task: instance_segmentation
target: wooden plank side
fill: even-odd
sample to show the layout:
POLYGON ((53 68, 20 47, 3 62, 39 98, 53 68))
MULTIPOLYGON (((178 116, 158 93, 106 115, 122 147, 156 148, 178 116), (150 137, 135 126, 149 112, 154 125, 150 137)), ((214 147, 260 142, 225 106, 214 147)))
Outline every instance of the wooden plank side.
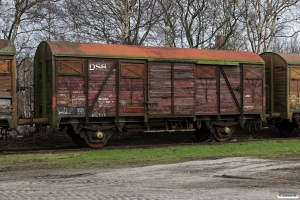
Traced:
POLYGON ((171 80, 171 63, 149 63, 148 68, 149 66, 149 72, 148 76, 149 76, 148 82, 149 88, 149 103, 148 101, 149 112, 152 114, 171 114, 171 105, 172 101, 171 98, 172 96, 171 91, 172 87, 171 80))
POLYGON ((262 79, 254 80, 249 80, 245 79, 244 82, 244 92, 243 90, 244 96, 244 108, 243 106, 244 113, 258 113, 262 112, 263 104, 263 81, 262 79))
POLYGON ((274 83, 273 90, 274 88, 274 98, 273 96, 274 102, 274 112, 286 112, 287 108, 287 90, 287 74, 286 67, 275 67, 273 71, 274 83))
POLYGON ((119 92, 119 110, 120 114, 131 113, 139 114, 144 115, 144 107, 145 103, 144 94, 144 81, 143 79, 133 78, 122 78, 120 79, 119 92))
POLYGON ((195 65, 189 64, 191 65, 185 64, 175 64, 174 67, 174 84, 173 82, 174 90, 174 114, 180 115, 183 114, 194 114, 195 112, 195 87, 194 83, 195 71, 195 65))
POLYGON ((11 64, 10 60, 1 60, 0 58, 0 118, 4 119, 5 118, 12 118, 12 108, 13 110, 12 101, 13 100, 12 81, 11 64))
POLYGON ((11 91, 12 89, 12 85, 11 76, 3 75, 0 74, 0 91, 11 91))
POLYGON ((210 114, 208 113, 214 114, 218 113, 218 105, 217 86, 217 81, 214 77, 214 79, 211 78, 207 79, 199 78, 201 79, 196 79, 196 114, 210 114))
POLYGON ((247 64, 249 65, 243 65, 244 74, 243 79, 244 77, 243 84, 243 101, 244 99, 243 106, 243 112, 247 114, 254 114, 263 112, 263 66, 261 65, 253 65, 247 64))
POLYGON ((57 79, 57 91, 58 93, 66 91, 70 92, 71 91, 84 91, 85 86, 84 77, 82 76, 58 76, 57 79))
POLYGON ((238 66, 232 66, 228 67, 223 67, 224 71, 229 82, 230 86, 227 85, 224 75, 220 75, 220 112, 221 114, 232 113, 239 113, 239 110, 237 105, 230 91, 230 87, 231 87, 238 102, 240 106, 241 104, 240 90, 241 85, 240 80, 240 67, 238 66))
POLYGON ((290 76, 289 74, 290 79, 300 79, 300 66, 292 66, 294 67, 290 67, 290 76))
POLYGON ((59 116, 78 115, 83 116, 85 112, 85 104, 86 100, 85 91, 85 77, 81 76, 69 76, 59 75, 61 76, 57 76, 57 92, 56 99, 57 111, 59 116))
POLYGON ((106 83, 103 82, 108 75, 108 73, 113 65, 115 65, 113 60, 100 59, 98 60, 90 60, 88 63, 89 68, 88 69, 88 78, 89 76, 88 83, 88 107, 91 106, 99 91, 102 84, 104 84, 103 90, 100 94, 94 107, 90 114, 91 116, 96 117, 104 117, 108 115, 116 115, 116 74, 115 69, 109 77, 106 83))
POLYGON ((12 115, 12 99, 10 98, 6 99, 8 98, 3 99, 3 96, 0 95, 0 118, 2 118, 11 117, 12 115))
POLYGON ((300 112, 300 66, 292 66, 294 67, 290 67, 290 71, 289 86, 289 106, 292 112, 300 112))
POLYGON ((0 118, 11 118, 12 116, 12 107, 5 107, 0 105, 0 118))
MULTIPOLYGON (((58 117, 68 117, 72 116, 81 117, 85 116, 86 97, 86 93, 85 89, 86 85, 85 83, 84 68, 84 62, 76 60, 57 60, 56 63, 56 89, 55 87, 56 93, 56 101, 57 113, 58 117)), ((52 80, 51 65, 52 65, 50 61, 47 65, 47 69, 49 69, 47 75, 47 79, 52 80)), ((48 96, 51 97, 51 93, 47 92, 46 97, 47 95, 47 105, 51 105, 52 98, 48 98, 48 96)), ((49 88, 53 87, 50 83, 49 88)), ((48 92, 53 91, 49 89, 48 92)))
POLYGON ((10 91, 0 91, 0 98, 12 98, 12 92, 10 91))
POLYGON ((60 60, 58 61, 57 62, 57 70, 58 74, 70 74, 79 75, 79 74, 83 75, 84 73, 84 62, 82 61, 74 61, 64 60, 60 60))

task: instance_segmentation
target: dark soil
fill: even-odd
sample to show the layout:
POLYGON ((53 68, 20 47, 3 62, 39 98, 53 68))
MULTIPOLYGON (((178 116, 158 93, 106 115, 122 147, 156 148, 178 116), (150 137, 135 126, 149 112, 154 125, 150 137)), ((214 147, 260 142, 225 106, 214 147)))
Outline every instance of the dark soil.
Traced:
MULTIPOLYGON (((8 135, 0 136, 0 149, 6 149, 47 148, 61 148, 65 147, 68 148, 77 147, 66 133, 55 130, 51 130, 42 131, 38 133, 33 134, 29 133, 19 134, 21 133, 12 132, 8 135)), ((175 143, 198 143, 199 141, 195 136, 193 132, 173 133, 151 133, 135 132, 128 134, 120 135, 116 135, 111 138, 107 144, 111 146, 119 144, 131 144, 135 145, 140 144, 175 143)), ((274 127, 259 129, 261 128, 257 127, 247 125, 245 128, 237 127, 235 131, 232 136, 232 141, 244 141, 266 139, 277 138, 281 137, 276 128, 274 127)), ((294 128, 293 137, 299 136, 299 129, 294 128)), ((207 142, 213 141, 212 136, 207 142)))

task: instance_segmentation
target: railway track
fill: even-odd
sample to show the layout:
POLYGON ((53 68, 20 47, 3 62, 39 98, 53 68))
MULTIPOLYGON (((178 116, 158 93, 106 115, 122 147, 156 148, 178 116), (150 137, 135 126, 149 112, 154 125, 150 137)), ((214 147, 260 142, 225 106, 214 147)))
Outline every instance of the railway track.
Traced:
POLYGON ((125 142, 111 143, 100 149, 86 148, 73 147, 45 148, 28 148, 10 149, 6 149, 0 150, 0 155, 5 155, 28 154, 49 154, 75 152, 81 152, 101 150, 107 150, 130 149, 149 149, 154 148, 173 147, 184 146, 207 145, 220 145, 228 143, 244 143, 256 141, 274 141, 281 142, 291 140, 300 140, 300 137, 281 138, 275 137, 277 138, 269 138, 251 139, 243 140, 239 141, 235 139, 224 143, 217 142, 213 140, 209 140, 205 142, 176 142, 172 141, 154 142, 150 142, 141 144, 137 144, 130 142, 125 142))

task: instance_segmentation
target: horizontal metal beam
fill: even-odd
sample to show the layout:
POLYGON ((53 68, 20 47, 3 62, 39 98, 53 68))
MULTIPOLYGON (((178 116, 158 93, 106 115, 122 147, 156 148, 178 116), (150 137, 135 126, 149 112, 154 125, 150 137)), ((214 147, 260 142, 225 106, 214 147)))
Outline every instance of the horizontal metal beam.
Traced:
POLYGON ((192 132, 196 130, 197 129, 175 129, 173 130, 152 130, 142 131, 146 133, 157 132, 192 132))

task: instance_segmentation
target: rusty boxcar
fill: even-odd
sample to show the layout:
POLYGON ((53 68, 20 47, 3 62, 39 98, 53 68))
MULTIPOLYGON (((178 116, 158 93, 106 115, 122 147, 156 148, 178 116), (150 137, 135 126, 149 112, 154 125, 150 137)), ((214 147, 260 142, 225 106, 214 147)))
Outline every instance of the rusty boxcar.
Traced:
POLYGON ((194 131, 199 140, 205 140, 211 132, 217 141, 226 141, 230 138, 237 124, 244 126, 246 120, 259 120, 264 119, 264 62, 258 55, 248 52, 172 48, 100 44, 92 44, 53 42, 42 42, 37 49, 34 62, 35 78, 35 105, 34 110, 35 118, 48 118, 50 125, 67 129, 67 132, 78 145, 87 145, 94 148, 102 147, 113 134, 122 132, 131 128, 151 132, 194 131))
POLYGON ((267 92, 266 99, 267 97, 266 112, 268 121, 275 120, 275 125, 280 133, 284 136, 289 136, 292 132, 295 127, 300 127, 299 118, 300 120, 300 54, 282 53, 265 52, 260 55, 265 62, 266 72, 266 80, 267 92))
POLYGON ((1 133, 8 128, 15 128, 17 125, 17 112, 16 105, 17 107, 16 85, 16 55, 15 57, 16 52, 15 47, 12 41, 6 40, 0 40, 0 121, 1 133))

